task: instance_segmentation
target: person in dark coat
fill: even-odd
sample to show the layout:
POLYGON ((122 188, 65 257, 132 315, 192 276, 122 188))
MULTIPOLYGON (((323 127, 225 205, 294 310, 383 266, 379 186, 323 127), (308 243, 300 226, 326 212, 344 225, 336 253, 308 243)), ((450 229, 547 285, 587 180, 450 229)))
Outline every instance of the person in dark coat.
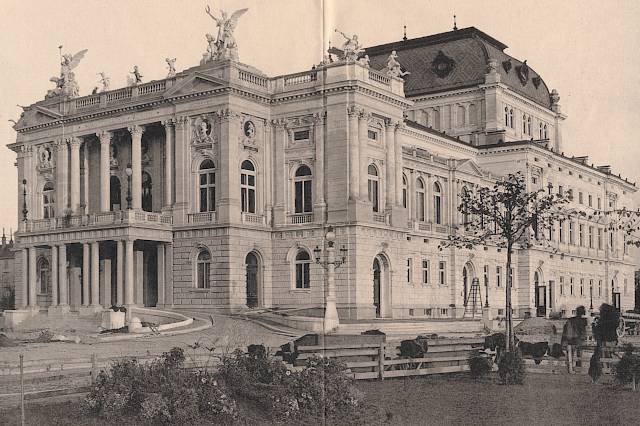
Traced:
POLYGON ((575 365, 579 365, 579 360, 581 353, 580 347, 584 342, 586 338, 586 332, 587 320, 583 317, 586 313, 584 306, 578 306, 576 310, 576 315, 568 319, 563 328, 563 332, 561 341, 563 346, 567 346, 567 365, 569 373, 574 374, 573 363, 574 353, 576 358, 579 358, 575 365))

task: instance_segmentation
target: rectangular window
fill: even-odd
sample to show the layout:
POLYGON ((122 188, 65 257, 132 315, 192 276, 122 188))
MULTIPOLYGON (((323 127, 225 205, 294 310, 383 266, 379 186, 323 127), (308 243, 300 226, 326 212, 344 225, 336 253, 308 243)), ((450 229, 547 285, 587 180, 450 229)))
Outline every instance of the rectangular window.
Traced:
POLYGON ((600 210, 601 208, 601 199, 599 196, 597 199, 597 209, 600 210))
POLYGON ((593 226, 589 226, 588 231, 588 242, 589 248, 594 248, 593 243, 593 230, 594 230, 593 226))
POLYGON ((592 207, 592 196, 590 193, 588 196, 588 206, 591 207, 592 207))
POLYGON ((368 133, 368 139, 373 140, 377 140, 378 138, 378 133, 376 131, 372 130, 368 130, 367 135, 368 133))
POLYGON ((485 289, 488 289, 489 283, 489 267, 490 266, 486 265, 483 267, 484 277, 484 283, 485 289))
POLYGON ((429 260, 422 260, 422 282, 425 286, 429 284, 429 260))
POLYGON ((602 280, 599 280, 598 285, 598 297, 601 297, 602 295, 602 280))
POLYGON ((598 228, 598 232, 597 230, 598 236, 597 235, 598 240, 598 249, 601 250, 603 249, 603 230, 602 228, 598 228))
POLYGON ((372 203, 372 207, 374 212, 379 212, 379 199, 378 182, 377 180, 369 179, 368 184, 368 200, 372 203))
POLYGON ((583 224, 579 224, 579 246, 583 247, 584 245, 584 226, 583 224))
POLYGON ((562 244, 563 243, 565 242, 564 233, 564 220, 561 220, 559 223, 559 240, 562 244))
POLYGON ((614 233, 613 231, 609 231, 609 248, 612 249, 613 249, 614 245, 614 233))
POLYGON ((409 258, 407 260, 407 269, 406 273, 407 279, 407 283, 409 283, 409 285, 412 281, 412 260, 413 259, 409 258))
POLYGON ((308 140, 310 136, 310 131, 308 130, 303 130, 301 131, 295 131, 293 135, 294 142, 295 141, 308 140))
POLYGON ((301 289, 306 289, 310 288, 310 263, 296 263, 296 288, 301 289))
POLYGON ((575 235, 574 231, 575 225, 573 221, 570 221, 569 224, 569 243, 571 244, 575 244, 575 235))
POLYGON ((583 194, 584 193, 580 192, 578 194, 578 202, 579 204, 583 204, 583 194))
POLYGON ((501 268, 502 267, 498 266, 496 268, 496 285, 497 287, 501 287, 501 268))
POLYGON ((572 276, 570 279, 570 295, 573 295, 574 294, 573 287, 573 283, 574 281, 572 276))
POLYGON ((560 185, 558 187, 558 194, 559 196, 563 196, 564 194, 563 187, 564 186, 560 185))
POLYGON ((444 261, 440 261, 439 264, 439 284, 442 285, 446 285, 446 264, 444 261))
POLYGON ((580 295, 581 297, 584 296, 584 279, 580 279, 580 295))
POLYGON ((561 295, 565 294, 564 293, 564 280, 562 276, 560 278, 559 276, 560 290, 559 288, 560 294, 561 295))
POLYGON ((510 288, 513 288, 513 268, 510 268, 509 270, 509 274, 510 288))

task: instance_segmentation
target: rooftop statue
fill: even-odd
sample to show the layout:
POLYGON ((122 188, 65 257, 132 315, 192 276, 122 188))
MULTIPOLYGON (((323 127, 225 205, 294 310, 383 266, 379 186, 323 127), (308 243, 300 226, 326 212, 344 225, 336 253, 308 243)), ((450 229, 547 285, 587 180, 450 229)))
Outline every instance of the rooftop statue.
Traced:
POLYGON ((131 75, 127 77, 128 82, 128 86, 135 86, 142 83, 142 79, 143 77, 139 71, 138 66, 134 64, 134 68, 133 71, 129 73, 131 75))
POLYGON ((168 73, 167 78, 170 78, 175 77, 176 73, 175 65, 176 59, 177 58, 166 58, 165 60, 167 64, 169 69, 168 73))
POLYGON ((393 77, 402 77, 411 73, 402 70, 400 64, 397 60, 398 56, 394 49, 389 56, 387 62, 386 72, 388 76, 393 77))
POLYGON ((226 12, 221 10, 221 17, 218 18, 213 15, 209 6, 207 5, 204 11, 216 22, 217 30, 217 37, 214 42, 212 34, 207 34, 207 38, 208 44, 207 51, 203 56, 202 64, 219 59, 227 59, 238 60, 238 53, 236 41, 233 34, 240 16, 247 12, 247 8, 241 9, 234 12, 229 17, 226 12))
POLYGON ((61 66, 60 77, 51 77, 49 80, 57 84, 54 89, 48 91, 46 98, 56 97, 54 96, 62 95, 74 98, 79 96, 79 87, 75 79, 75 75, 72 70, 76 68, 88 50, 84 49, 76 53, 75 55, 67 54, 62 55, 61 60, 61 66))
POLYGON ((101 77, 99 81, 102 85, 102 92, 105 92, 110 90, 110 79, 106 74, 105 72, 101 72, 97 74, 101 77))
POLYGON ((358 59, 359 55, 366 50, 360 45, 358 40, 358 36, 355 34, 350 38, 343 32, 336 29, 334 31, 340 33, 346 40, 343 44, 341 49, 342 51, 342 55, 341 59, 354 61, 358 59))

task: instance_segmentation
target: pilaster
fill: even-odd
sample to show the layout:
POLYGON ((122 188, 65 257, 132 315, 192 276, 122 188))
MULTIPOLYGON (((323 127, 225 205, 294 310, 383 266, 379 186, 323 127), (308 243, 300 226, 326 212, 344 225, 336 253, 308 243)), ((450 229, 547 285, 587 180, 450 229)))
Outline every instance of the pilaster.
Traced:
POLYGON ((274 183, 274 191, 273 222, 276 224, 283 224, 286 222, 285 211, 285 187, 286 175, 284 158, 288 135, 285 126, 285 121, 282 119, 272 121, 275 128, 275 137, 274 162, 275 168, 273 169, 274 183))
POLYGON ((313 120, 314 124, 313 130, 315 153, 315 157, 314 180, 315 184, 314 193, 314 218, 316 222, 321 223, 325 221, 327 206, 325 199, 325 132, 325 123, 326 119, 325 112, 314 114, 313 120))
POLYGON ((55 143, 57 156, 56 163, 56 194, 57 198, 56 203, 56 217, 62 217, 65 215, 68 204, 68 155, 68 147, 66 141, 62 139, 58 139, 55 143))
POLYGON ((191 156, 189 142, 189 117, 184 116, 177 117, 174 125, 175 135, 175 186, 173 214, 175 224, 184 224, 187 220, 187 211, 189 203, 189 196, 190 192, 188 183, 189 181, 189 160, 191 156))
POLYGON ((164 157, 164 179, 163 186, 164 190, 163 205, 164 209, 170 209, 173 204, 173 196, 172 192, 173 182, 173 160, 174 130, 175 121, 173 119, 169 119, 162 122, 165 132, 164 157))
MULTIPOLYGON (((220 121, 220 140, 228 142, 220 144, 220 196, 217 201, 218 209, 218 222, 223 223, 240 222, 240 192, 239 188, 240 182, 240 158, 238 150, 241 127, 240 122, 240 117, 236 112, 226 109, 218 112, 218 116, 220 121)), ((260 175, 264 174, 264 170, 263 165, 259 165, 258 169, 263 173, 258 172, 257 189, 258 194, 265 192, 264 183, 260 181, 260 175)), ((260 206, 257 206, 257 212, 263 211, 260 206)), ((257 195, 257 200, 262 200, 263 196, 257 195)))
POLYGON ((105 131, 97 133, 100 143, 100 210, 105 212, 110 210, 110 155, 111 133, 111 132, 105 131))
POLYGON ((141 141, 144 130, 144 127, 135 125, 128 128, 131 136, 131 164, 132 174, 131 178, 132 208, 135 210, 141 210, 141 204, 142 167, 141 162, 141 141))
POLYGON ((70 163, 71 161, 70 174, 70 205, 71 213, 75 215, 80 214, 80 148, 81 140, 75 136, 68 139, 71 156, 70 163))

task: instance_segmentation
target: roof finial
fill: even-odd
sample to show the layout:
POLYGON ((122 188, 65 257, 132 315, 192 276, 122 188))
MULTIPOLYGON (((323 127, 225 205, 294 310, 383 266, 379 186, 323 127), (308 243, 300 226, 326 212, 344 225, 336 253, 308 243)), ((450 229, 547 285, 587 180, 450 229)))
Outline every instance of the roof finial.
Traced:
POLYGON ((456 19, 456 15, 454 14, 453 16, 454 20, 454 24, 453 29, 454 31, 458 30, 457 25, 456 19))
POLYGON ((407 39, 407 33, 406 29, 407 29, 406 25, 404 25, 404 30, 403 41, 406 41, 407 39))

